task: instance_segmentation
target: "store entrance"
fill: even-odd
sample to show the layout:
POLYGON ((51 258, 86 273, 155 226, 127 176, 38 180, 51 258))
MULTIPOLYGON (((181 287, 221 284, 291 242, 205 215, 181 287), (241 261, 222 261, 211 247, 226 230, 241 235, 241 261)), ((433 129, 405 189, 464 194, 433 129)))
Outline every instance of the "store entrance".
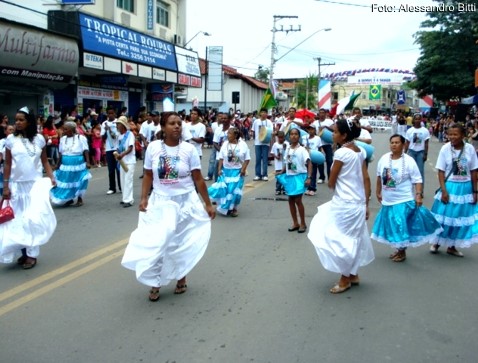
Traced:
POLYGON ((121 101, 109 101, 108 99, 107 104, 107 108, 112 107, 113 107, 118 117, 119 117, 120 113, 124 103, 121 101))
POLYGON ((84 98, 83 101, 83 112, 86 113, 90 110, 95 110, 96 113, 99 113, 103 105, 103 103, 101 100, 95 99, 90 99, 84 98))

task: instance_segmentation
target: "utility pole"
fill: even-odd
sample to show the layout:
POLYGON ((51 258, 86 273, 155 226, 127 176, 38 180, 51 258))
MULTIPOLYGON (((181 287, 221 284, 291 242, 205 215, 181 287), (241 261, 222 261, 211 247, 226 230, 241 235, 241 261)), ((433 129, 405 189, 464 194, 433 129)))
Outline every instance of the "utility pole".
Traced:
POLYGON ((269 76, 269 85, 272 92, 273 88, 273 82, 274 66, 276 61, 274 57, 277 50, 275 42, 275 32, 285 32, 287 33, 292 32, 301 31, 301 25, 294 29, 292 25, 290 25, 289 29, 285 29, 282 24, 280 28, 276 28, 276 21, 287 18, 289 19, 293 18, 297 20, 298 16, 293 16, 273 15, 273 25, 272 32, 271 55, 271 62, 269 76))
POLYGON ((320 87, 321 71, 321 66, 335 65, 335 63, 321 63, 321 59, 322 60, 319 56, 318 58, 314 58, 318 63, 318 88, 320 87))

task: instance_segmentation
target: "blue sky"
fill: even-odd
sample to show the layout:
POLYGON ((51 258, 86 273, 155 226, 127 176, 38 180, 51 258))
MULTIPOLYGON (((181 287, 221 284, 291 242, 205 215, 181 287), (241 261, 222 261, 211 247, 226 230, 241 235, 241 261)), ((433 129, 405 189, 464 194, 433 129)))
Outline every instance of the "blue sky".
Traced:
MULTIPOLYGON (((191 39, 199 30, 211 33, 210 37, 199 35, 189 45, 204 58, 206 46, 224 46, 224 63, 234 67, 240 72, 252 76, 260 64, 270 68, 271 60, 270 46, 272 39, 273 15, 283 15, 298 16, 298 19, 282 19, 275 24, 277 29, 281 24, 285 29, 302 27, 300 32, 276 32, 277 59, 321 28, 333 28, 328 32, 320 31, 281 59, 275 65, 275 78, 285 78, 302 77, 310 73, 317 74, 317 61, 313 59, 321 57, 323 63, 335 63, 335 66, 321 66, 321 73, 334 72, 365 68, 395 68, 412 70, 419 55, 418 45, 414 43, 413 34, 419 30, 420 23, 426 19, 426 12, 390 11, 372 11, 372 4, 379 6, 395 6, 396 11, 405 2, 396 0, 379 2, 360 0, 348 0, 333 2, 328 2, 313 0, 242 0, 238 2, 226 2, 222 0, 188 0, 187 40, 191 39)), ((430 0, 415 0, 410 6, 437 4, 430 0)))

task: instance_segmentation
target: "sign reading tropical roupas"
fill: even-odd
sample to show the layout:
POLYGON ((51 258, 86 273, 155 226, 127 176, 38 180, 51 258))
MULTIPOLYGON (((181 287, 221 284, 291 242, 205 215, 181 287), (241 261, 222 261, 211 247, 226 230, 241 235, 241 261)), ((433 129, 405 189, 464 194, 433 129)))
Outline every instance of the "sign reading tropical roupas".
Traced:
POLYGON ((84 50, 138 63, 145 64, 173 71, 177 71, 177 67, 174 44, 164 41, 110 22, 81 13, 79 13, 79 19, 84 50))

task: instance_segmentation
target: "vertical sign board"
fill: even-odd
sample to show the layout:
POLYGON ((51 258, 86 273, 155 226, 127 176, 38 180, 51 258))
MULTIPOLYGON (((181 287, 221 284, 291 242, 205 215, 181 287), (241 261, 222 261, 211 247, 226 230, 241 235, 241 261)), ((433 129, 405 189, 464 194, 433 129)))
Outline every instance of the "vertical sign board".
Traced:
POLYGON ((147 10, 146 12, 147 16, 146 22, 147 24, 147 30, 153 30, 154 28, 154 1, 152 0, 147 0, 147 6, 146 4, 147 10))
POLYGON ((207 89, 210 91, 222 91, 223 81, 222 63, 223 63, 223 46, 212 46, 207 48, 207 52, 208 68, 207 72, 208 74, 208 78, 207 89))

